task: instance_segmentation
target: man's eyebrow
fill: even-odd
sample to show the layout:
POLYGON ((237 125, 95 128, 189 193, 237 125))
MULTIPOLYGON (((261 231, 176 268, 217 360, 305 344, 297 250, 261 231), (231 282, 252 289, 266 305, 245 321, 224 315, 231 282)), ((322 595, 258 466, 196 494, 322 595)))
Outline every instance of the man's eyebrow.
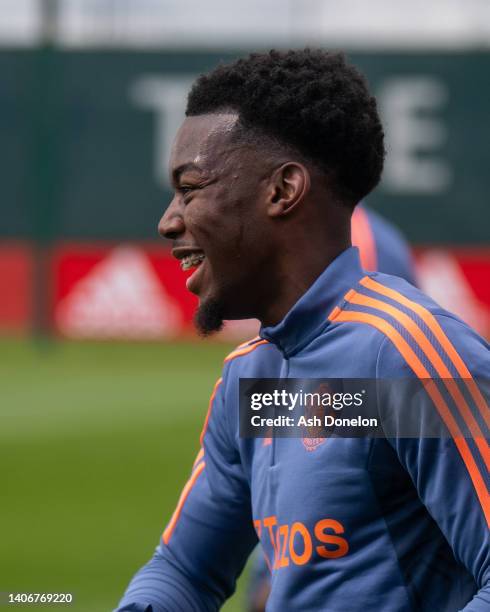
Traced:
POLYGON ((181 165, 173 169, 172 174, 172 179, 174 183, 178 183, 179 180, 182 174, 187 171, 192 171, 192 170, 200 172, 204 171, 198 165, 192 162, 181 164, 181 165))

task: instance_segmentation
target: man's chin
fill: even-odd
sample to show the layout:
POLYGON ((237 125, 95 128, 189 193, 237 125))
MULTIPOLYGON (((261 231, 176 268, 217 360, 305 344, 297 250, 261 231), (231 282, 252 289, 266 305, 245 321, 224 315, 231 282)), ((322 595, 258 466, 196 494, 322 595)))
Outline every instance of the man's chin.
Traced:
POLYGON ((194 324, 199 334, 204 337, 211 335, 218 332, 223 328, 224 320, 224 309, 221 303, 211 299, 201 301, 201 302, 194 316, 194 324))

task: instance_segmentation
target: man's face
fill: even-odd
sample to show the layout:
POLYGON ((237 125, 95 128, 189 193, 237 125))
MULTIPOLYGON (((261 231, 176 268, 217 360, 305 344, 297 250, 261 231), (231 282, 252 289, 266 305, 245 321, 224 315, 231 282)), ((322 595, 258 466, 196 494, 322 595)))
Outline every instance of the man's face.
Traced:
POLYGON ((268 218, 262 207, 267 174, 255 151, 234 141, 233 132, 237 119, 236 114, 215 114, 190 117, 185 120, 176 137, 171 154, 170 169, 175 195, 159 224, 160 235, 173 240, 173 255, 180 259, 183 269, 195 269, 187 281, 187 288, 199 297, 199 306, 195 323, 203 334, 220 329, 223 319, 256 317, 254 305, 260 297, 261 278, 266 274, 265 266, 270 245, 264 238, 268 218))

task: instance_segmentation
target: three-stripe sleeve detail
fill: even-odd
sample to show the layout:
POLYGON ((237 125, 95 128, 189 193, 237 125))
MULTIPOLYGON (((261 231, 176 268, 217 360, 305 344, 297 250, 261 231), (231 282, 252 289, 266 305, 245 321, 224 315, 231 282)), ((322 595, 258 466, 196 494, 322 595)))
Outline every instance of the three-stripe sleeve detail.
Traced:
POLYGON ((390 288, 385 286, 371 278, 367 276, 360 281, 361 285, 384 296, 392 299, 409 309, 420 317, 431 331, 453 364, 456 370, 468 388, 486 423, 490 429, 490 413, 489 408, 485 400, 465 363, 445 333, 434 315, 427 309, 420 304, 409 299, 402 294, 390 288))
POLYGON ((367 324, 379 330, 390 340, 412 370, 421 381, 453 439, 470 477, 487 521, 490 527, 490 495, 472 451, 449 407, 435 381, 438 377, 442 380, 469 432, 487 469, 490 465, 490 451, 488 443, 478 422, 475 418, 458 385, 458 380, 453 377, 450 370, 439 352, 441 350, 464 381, 484 421, 488 422, 488 407, 469 370, 433 315, 427 309, 390 288, 384 286, 368 277, 364 277, 359 284, 377 294, 380 299, 352 290, 345 295, 345 302, 342 308, 336 307, 329 316, 330 320, 336 322, 354 322, 367 324), (390 303, 383 300, 387 297, 415 313, 427 326, 440 345, 439 350, 412 316, 390 303), (405 337, 386 319, 386 315, 395 320, 405 337), (423 363, 422 355, 437 374, 435 377, 423 363), (358 311, 355 306, 366 308, 374 312, 358 311))

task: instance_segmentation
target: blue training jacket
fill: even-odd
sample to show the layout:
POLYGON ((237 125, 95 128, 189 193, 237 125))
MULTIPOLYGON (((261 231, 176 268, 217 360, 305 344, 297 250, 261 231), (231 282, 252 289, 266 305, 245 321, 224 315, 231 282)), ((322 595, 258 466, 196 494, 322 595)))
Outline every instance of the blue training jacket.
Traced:
MULTIPOLYGON (((278 325, 261 329, 260 337, 237 348, 226 358, 222 376, 215 385, 201 439, 202 446, 177 506, 152 560, 133 578, 117 611, 187 612, 217 610, 234 589, 235 582, 258 538, 272 571, 268 611, 384 612, 427 611, 490 611, 490 518, 487 427, 490 415, 476 379, 490 376, 488 344, 461 320, 446 311, 401 278, 362 270, 356 247, 339 254, 278 325), (454 436, 435 438, 325 438, 310 448, 303 438, 246 439, 239 436, 238 386, 240 378, 413 378, 456 379, 448 400, 434 401, 434 408, 454 436), (464 422, 477 436, 468 440, 461 433, 464 422)), ((390 408, 395 416, 410 408, 391 398, 390 408)))
MULTIPOLYGON (((365 269, 371 271, 377 271, 401 277, 413 285, 418 286, 414 261, 409 245, 401 232, 390 222, 362 202, 355 207, 351 222, 352 245, 359 248, 361 266, 365 269)), ((265 558, 258 545, 257 550, 253 553, 247 590, 247 609, 254 610, 261 607, 265 589, 270 588, 270 571, 265 558)))

